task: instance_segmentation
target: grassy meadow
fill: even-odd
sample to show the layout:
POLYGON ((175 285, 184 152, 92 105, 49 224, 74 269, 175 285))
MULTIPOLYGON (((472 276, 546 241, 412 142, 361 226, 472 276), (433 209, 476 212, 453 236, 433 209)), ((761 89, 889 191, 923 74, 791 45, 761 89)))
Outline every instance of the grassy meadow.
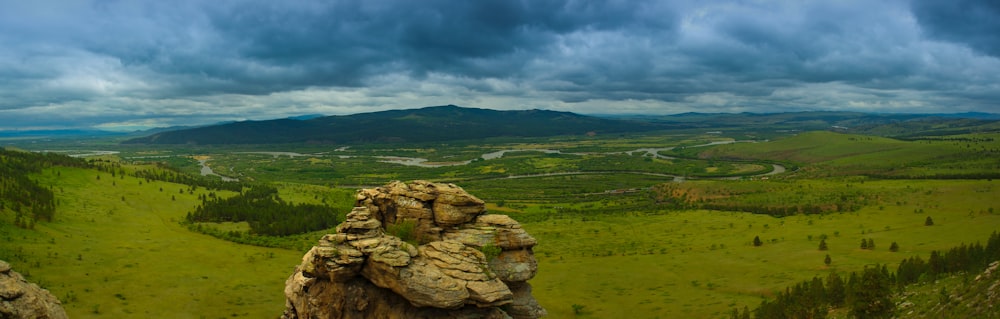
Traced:
POLYGON ((1000 133, 984 133, 937 137, 907 141, 880 137, 817 131, 782 138, 772 143, 739 143, 703 149, 694 148, 677 151, 685 156, 781 160, 804 165, 801 173, 810 177, 821 177, 851 175, 865 175, 889 178, 934 178, 938 177, 953 178, 957 177, 972 178, 996 175, 1000 170, 1000 133))
POLYGON ((283 282, 305 252, 240 245, 193 232, 178 223, 198 203, 197 196, 206 192, 202 189, 191 192, 189 186, 118 176, 87 169, 52 168, 37 178, 44 184, 53 186, 58 202, 56 221, 36 224, 33 230, 16 228, 6 221, 0 224, 0 257, 56 295, 62 302, 71 318, 264 318, 279 316, 284 307, 283 282))
POLYGON ((915 255, 926 257, 932 250, 945 250, 959 244, 983 241, 994 231, 1000 229, 1000 214, 990 212, 1000 197, 1000 187, 989 181, 877 181, 863 184, 871 190, 913 189, 885 199, 891 205, 866 207, 855 212, 820 215, 801 215, 779 218, 758 214, 700 210, 642 212, 626 215, 579 217, 525 223, 524 227, 540 241, 535 251, 539 261, 539 274, 532 282, 536 296, 554 318, 578 317, 609 318, 628 316, 646 318, 726 318, 733 307, 754 306, 773 292, 814 276, 825 277, 829 271, 851 272, 872 264, 889 264, 891 269, 904 258, 915 255), (860 240, 874 239, 876 250, 860 250, 860 240), (818 244, 824 236, 828 245, 828 251, 819 251, 818 244), (758 248, 752 245, 753 236, 760 236, 764 244, 758 248), (573 304, 586 306, 580 315, 573 313, 573 304), (888 251, 892 241, 901 246, 898 252, 888 251), (931 216, 935 225, 924 226, 926 216, 931 216), (824 256, 831 255, 831 266, 824 265, 824 256))
MULTIPOLYGON (((1000 228, 1000 186, 992 178, 1000 172, 1000 133, 968 134, 905 141, 880 137, 826 132, 770 132, 764 135, 772 141, 690 147, 734 138, 699 133, 654 133, 596 137, 580 136, 539 139, 501 139, 440 145, 360 145, 347 148, 317 145, 280 146, 280 151, 302 154, 293 156, 272 154, 279 146, 174 146, 148 151, 133 145, 105 158, 124 161, 126 170, 157 160, 194 175, 200 170, 193 156, 209 156, 213 170, 249 181, 274 183, 284 201, 330 205, 346 214, 357 187, 380 185, 393 180, 427 179, 455 183, 488 202, 488 210, 516 218, 540 242, 535 248, 540 273, 531 281, 535 296, 553 318, 728 318, 732 308, 755 307, 763 299, 792 284, 834 271, 846 274, 872 264, 888 264, 892 270, 903 258, 983 240, 1000 228), (378 162, 379 156, 421 157, 433 162, 471 162, 465 165, 428 168, 378 162), (748 213, 749 209, 793 211, 786 217, 748 213), (484 153, 517 149, 499 159, 477 160, 484 153), (785 164, 789 172, 764 176, 774 162, 785 164), (653 149, 675 158, 655 157, 636 149, 653 149), (874 240, 875 250, 860 249, 861 240, 874 240), (803 214, 812 206, 825 214, 803 214), (898 253, 888 250, 893 241, 900 246, 898 253), (752 244, 755 235, 764 243, 757 248, 752 244), (829 250, 818 250, 821 239, 829 250), (924 226, 929 216, 935 225, 924 226), (823 263, 829 253, 832 264, 823 263)), ((35 177, 55 191, 57 202, 56 219, 25 230, 0 220, 0 256, 60 297, 72 318, 184 318, 277 317, 284 307, 283 283, 305 251, 324 231, 281 238, 281 249, 241 245, 192 231, 180 221, 199 204, 206 189, 81 169, 55 167, 35 177)), ((202 224, 224 232, 247 232, 246 222, 202 224)), ((215 191, 221 197, 231 192, 215 191)))

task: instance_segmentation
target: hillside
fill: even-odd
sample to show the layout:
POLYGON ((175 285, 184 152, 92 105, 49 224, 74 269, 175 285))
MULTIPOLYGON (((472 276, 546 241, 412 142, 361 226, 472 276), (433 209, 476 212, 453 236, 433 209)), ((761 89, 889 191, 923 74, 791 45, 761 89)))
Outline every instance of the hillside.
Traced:
POLYGON ((864 155, 892 153, 908 147, 930 149, 936 146, 923 147, 919 144, 886 138, 847 134, 825 131, 815 131, 795 135, 790 137, 764 143, 750 144, 735 144, 706 149, 693 149, 688 152, 698 152, 698 156, 703 158, 712 157, 720 157, 766 159, 798 162, 799 163, 817 163, 864 155))
POLYGON ((934 136, 996 131, 1000 128, 1000 115, 987 113, 921 114, 889 113, 871 113, 828 111, 809 111, 803 112, 768 113, 687 113, 656 117, 641 117, 651 121, 678 125, 682 124, 704 128, 729 129, 744 128, 767 128, 773 130, 794 130, 803 131, 835 129, 839 131, 861 134, 882 136, 916 138, 922 136, 934 136))
POLYGON ((152 131, 150 135, 126 140, 124 144, 189 144, 193 145, 238 144, 323 143, 337 144, 437 142, 502 137, 545 137, 563 135, 601 134, 663 130, 721 130, 726 132, 752 130, 754 135, 764 132, 825 130, 830 129, 853 133, 916 139, 923 137, 978 132, 991 132, 1000 130, 1000 123, 994 114, 874 114, 851 112, 800 112, 763 114, 753 113, 728 114, 688 113, 663 116, 604 117, 582 115, 573 113, 543 110, 503 111, 447 105, 404 110, 395 110, 338 116, 308 116, 260 121, 232 122, 200 127, 152 131))
POLYGON ((613 120, 562 112, 541 110, 503 111, 461 107, 449 105, 407 110, 396 110, 340 116, 320 117, 306 120, 284 119, 261 121, 248 121, 159 133, 123 142, 129 144, 259 144, 296 143, 337 143, 342 144, 380 142, 429 142, 476 139, 494 137, 539 137, 572 134, 634 132, 669 128, 668 124, 653 124, 630 120, 613 120))
POLYGON ((897 314, 910 318, 996 318, 998 310, 996 306, 1000 299, 1000 261, 994 261, 984 271, 980 272, 961 273, 929 282, 910 285, 901 293, 895 296, 894 301, 899 307, 897 314))
POLYGON ((823 175, 864 175, 885 178, 997 178, 997 156, 1000 152, 1000 133, 984 133, 956 135, 945 138, 934 138, 926 137, 915 141, 823 131, 800 133, 790 137, 762 143, 741 143, 705 148, 691 148, 675 151, 676 155, 706 159, 718 159, 771 160, 808 165, 801 173, 812 172, 823 175))
MULTIPOLYGON (((23 181, 53 194, 39 198, 56 208, 52 219, 17 223, 16 196, 0 199, 0 258, 20 269, 31 270, 31 278, 59 296, 72 317, 139 317, 169 311, 179 316, 254 318, 279 315, 284 281, 307 249, 332 229, 278 238, 257 236, 250 221, 187 221, 201 205, 242 196, 206 182, 211 179, 181 178, 158 161, 189 164, 198 172, 193 154, 211 157, 212 168, 262 183, 271 181, 285 203, 328 204, 338 207, 338 222, 357 198, 354 190, 390 180, 430 179, 456 183, 487 203, 488 212, 509 215, 538 241, 533 250, 539 273, 531 280, 532 294, 552 318, 724 318, 735 308, 750 309, 788 287, 835 271, 845 278, 871 264, 889 264, 983 239, 1000 225, 996 207, 1000 189, 988 178, 947 178, 996 173, 1000 133, 950 135, 910 141, 835 132, 780 132, 769 142, 746 142, 694 147, 724 138, 701 130, 490 140, 406 146, 384 144, 326 152, 331 147, 320 145, 177 147, 129 145, 120 153, 90 158, 86 168, 67 168, 65 164, 44 165, 25 174, 23 181), (674 183, 671 174, 718 172, 772 161, 783 163, 788 172, 738 180, 697 177, 674 183), (440 167, 416 167, 383 162, 382 155, 413 156, 457 163, 440 167), (505 150, 527 148, 560 152, 509 151, 501 157, 460 162, 505 150), (653 157, 650 152, 672 154, 673 146, 681 153, 674 159, 653 157), (262 248, 227 243, 222 240, 280 247, 262 248), (719 152, 710 159, 698 159, 701 152, 719 152), (272 148, 287 152, 244 152, 272 148), (747 162, 729 162, 734 157, 751 159, 747 162), (163 309, 181 304, 184 311, 163 309), (858 248, 863 239, 870 248, 858 248)), ((920 310, 938 304, 941 286, 928 290, 934 302, 908 298, 920 310)), ((16 153, 33 159, 17 162, 42 164, 38 157, 56 154, 16 153)), ((957 294, 961 278, 947 286, 949 294, 957 294)), ((39 144, 40 149, 63 149, 39 144)))

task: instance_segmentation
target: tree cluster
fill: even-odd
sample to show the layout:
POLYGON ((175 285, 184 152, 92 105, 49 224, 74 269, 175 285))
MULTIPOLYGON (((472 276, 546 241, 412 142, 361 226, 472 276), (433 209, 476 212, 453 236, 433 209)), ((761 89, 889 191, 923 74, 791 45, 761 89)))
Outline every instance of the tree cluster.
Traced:
POLYGON ((870 238, 867 239, 861 238, 860 248, 864 250, 875 250, 875 245, 874 240, 870 238))
POLYGON ((803 214, 825 214, 839 212, 853 212, 867 205, 872 204, 872 196, 855 191, 847 191, 819 196, 805 196, 802 190, 785 185, 773 186, 755 189, 747 188, 734 188, 711 191, 672 184, 661 184, 653 187, 656 204, 675 209, 701 209, 731 211, 737 211, 781 217, 803 214), (765 194, 793 194, 781 196, 762 196, 765 194))
POLYGON ((792 205, 774 205, 747 203, 717 203, 709 202, 694 206, 702 209, 732 211, 739 211, 757 214, 762 214, 777 217, 793 216, 799 214, 824 214, 836 212, 854 212, 861 208, 862 204, 851 202, 846 202, 830 204, 814 204, 792 205))
MULTIPOLYGON (((895 273, 891 273, 885 265, 864 268, 860 273, 853 271, 845 282, 836 272, 831 272, 825 281, 815 276, 812 280, 801 282, 778 293, 774 300, 765 300, 753 312, 754 318, 826 318, 830 308, 846 307, 851 315, 857 318, 891 318, 896 308, 891 299, 894 285, 900 288, 908 284, 931 281, 942 275, 964 272, 982 271, 992 261, 1000 260, 1000 233, 993 232, 984 246, 979 243, 955 247, 946 252, 932 251, 930 259, 926 262, 918 256, 902 260, 895 273)), ((739 312, 734 309, 732 313, 733 318, 747 318, 748 311, 739 312)))
POLYGON ((951 173, 944 173, 934 172, 922 174, 905 174, 901 173, 897 174, 888 174, 881 172, 871 172, 862 174, 861 175, 875 179, 901 179, 906 180, 910 179, 914 180, 925 179, 959 179, 982 180, 993 179, 1000 178, 1000 172, 973 172, 951 173))
POLYGON ((238 192, 248 186, 244 183, 228 181, 223 181, 217 178, 209 178, 183 173, 167 165, 160 163, 155 163, 155 169, 139 169, 132 172, 127 171, 118 163, 106 161, 98 159, 92 162, 94 167, 99 170, 110 173, 113 177, 118 176, 130 175, 147 181, 154 180, 187 185, 205 187, 206 189, 227 190, 238 192))
POLYGON ((36 221, 51 221, 55 214, 55 198, 53 192, 48 188, 41 186, 28 175, 41 172, 45 168, 56 166, 86 167, 87 163, 83 160, 52 153, 41 153, 13 151, 0 147, 0 210, 9 210, 15 213, 14 225, 19 227, 31 229, 36 221))
POLYGON ((194 212, 189 212, 186 218, 187 222, 247 222, 251 228, 250 233, 258 235, 285 236, 330 228, 337 224, 337 215, 331 207, 323 205, 307 204, 297 204, 286 202, 279 197, 276 189, 272 187, 261 185, 246 189, 238 195, 230 198, 220 198, 212 196, 203 196, 203 201, 194 212))
POLYGON ((955 247, 945 252, 932 251, 928 260, 924 260, 918 256, 909 258, 902 261, 896 271, 896 277, 898 285, 903 285, 934 280, 942 275, 960 272, 968 272, 979 271, 985 268, 990 262, 1000 260, 1000 233, 994 232, 990 237, 985 246, 979 243, 969 245, 965 244, 955 247))

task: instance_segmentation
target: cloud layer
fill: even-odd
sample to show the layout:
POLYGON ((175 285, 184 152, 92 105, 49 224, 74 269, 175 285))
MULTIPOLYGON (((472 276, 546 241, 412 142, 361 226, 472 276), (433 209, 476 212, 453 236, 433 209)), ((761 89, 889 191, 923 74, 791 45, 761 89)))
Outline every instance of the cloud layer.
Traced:
POLYGON ((0 129, 76 127, 126 128, 207 123, 224 120, 263 119, 313 113, 337 114, 449 104, 505 109, 539 108, 589 113, 767 112, 809 110, 851 110, 873 112, 999 112, 1000 103, 1000 6, 994 1, 764 1, 434 1, 79 1, 6 1, 0 15, 0 119, 0 129))

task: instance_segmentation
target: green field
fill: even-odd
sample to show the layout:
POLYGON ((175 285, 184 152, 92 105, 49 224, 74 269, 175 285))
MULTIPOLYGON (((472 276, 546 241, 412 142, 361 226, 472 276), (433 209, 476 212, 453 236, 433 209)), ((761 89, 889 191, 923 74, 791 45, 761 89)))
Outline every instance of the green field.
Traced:
POLYGON ((1000 186, 984 181, 884 181, 864 183, 871 190, 913 188, 918 192, 884 200, 906 204, 866 207, 856 212, 778 218, 746 213, 696 210, 659 212, 653 215, 638 211, 633 216, 601 216, 584 219, 577 217, 525 224, 526 229, 541 241, 536 250, 540 263, 540 273, 533 281, 536 296, 554 318, 573 317, 572 304, 585 305, 585 314, 594 318, 633 316, 648 318, 670 318, 685 317, 724 318, 733 307, 754 306, 765 296, 798 282, 833 271, 850 272, 875 263, 895 265, 903 258, 914 255, 927 256, 931 250, 944 250, 962 243, 981 241, 1000 228, 1000 214, 990 212, 1000 194, 1000 186), (872 238, 878 247, 873 251, 859 249, 861 238, 872 238), (817 250, 820 239, 825 234, 829 251, 817 250), (753 236, 759 236, 766 243, 759 247, 752 247, 753 236), (897 242, 901 248, 899 252, 889 252, 891 242, 897 242), (934 226, 923 226, 926 216, 933 216, 934 226), (828 267, 822 262, 827 253, 834 262, 828 267))
POLYGON ((967 134, 945 137, 938 137, 912 141, 905 141, 881 137, 847 134, 820 131, 800 134, 769 143, 742 143, 713 147, 706 150, 696 149, 680 150, 681 154, 706 158, 710 157, 778 160, 799 163, 806 167, 801 173, 810 177, 824 177, 834 175, 867 175, 888 178, 953 178, 957 177, 974 178, 997 175, 1000 170, 1000 133, 967 134))
MULTIPOLYGON (((1000 133, 967 134, 909 141, 827 132, 767 133, 774 141, 691 147, 728 138, 698 132, 594 137, 577 136, 546 139, 492 139, 478 144, 366 145, 342 149, 314 145, 217 147, 173 146, 148 151, 129 145, 108 159, 122 159, 125 170, 159 160, 195 175, 200 169, 191 156, 210 156, 212 169, 248 180, 274 183, 284 201, 331 205, 346 214, 356 187, 381 185, 393 179, 427 179, 455 183, 488 202, 490 212, 510 214, 540 241, 535 248, 540 273, 531 281, 535 295, 553 318, 727 318, 732 308, 750 307, 790 285, 835 271, 845 274, 876 263, 894 267, 902 259, 985 239, 1000 228, 1000 188, 993 179, 1000 174, 1000 133), (377 156, 421 157, 433 162, 473 161, 466 165, 426 168, 379 162, 377 156), (533 150, 507 153, 502 159, 476 160, 480 155, 500 150, 533 150), (676 159, 655 158, 647 153, 621 153, 649 147, 676 159), (790 168, 785 174, 765 175, 774 162, 790 168), (298 156, 246 153, 276 150, 306 154, 298 156), (874 240, 876 250, 860 249, 862 239, 874 240), (817 249, 821 238, 829 244, 827 252, 817 249), (751 243, 756 235, 765 243, 758 248, 751 243), (897 253, 888 250, 894 241, 901 247, 897 253), (933 218, 934 226, 924 226, 927 216, 933 218), (832 259, 830 267, 822 262, 828 253, 832 259)), ((83 169, 55 167, 34 176, 43 186, 52 187, 58 203, 55 221, 36 223, 33 229, 14 228, 9 207, 0 214, 0 256, 63 299, 71 317, 202 317, 276 317, 283 308, 283 283, 304 252, 324 231, 269 240, 283 249, 241 245, 193 231, 181 222, 210 190, 83 169)), ((199 225, 247 236, 247 223, 207 223, 199 225)), ((212 190, 222 197, 236 194, 212 190)))
POLYGON ((43 185, 53 185, 59 202, 56 220, 50 223, 38 223, 33 230, 15 228, 6 221, 0 224, 0 235, 5 239, 0 246, 0 257, 48 289, 61 300, 71 318, 220 318, 242 317, 251 318, 276 317, 283 309, 284 280, 298 262, 304 252, 240 245, 192 232, 178 223, 198 202, 195 198, 205 190, 188 193, 189 186, 154 181, 148 182, 131 177, 117 178, 94 170, 54 168, 38 176, 43 185))

